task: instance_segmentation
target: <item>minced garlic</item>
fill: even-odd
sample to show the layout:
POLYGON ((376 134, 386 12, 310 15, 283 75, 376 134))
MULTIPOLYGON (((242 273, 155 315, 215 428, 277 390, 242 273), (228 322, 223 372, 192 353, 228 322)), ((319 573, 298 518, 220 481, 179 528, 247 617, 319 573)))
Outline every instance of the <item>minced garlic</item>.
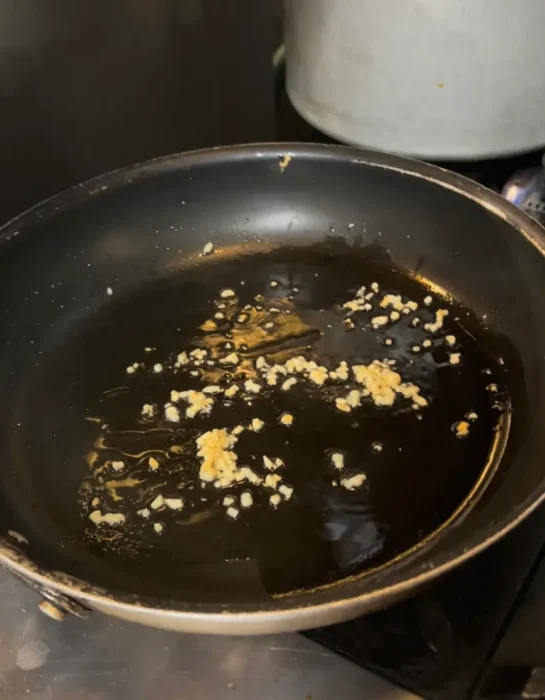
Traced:
POLYGON ((214 244, 211 242, 209 242, 204 245, 202 252, 202 255, 205 256, 212 254, 214 251, 214 244))
POLYGON ((210 385, 203 388, 203 393, 208 394, 215 394, 220 393, 223 391, 221 387, 216 385, 210 385))
POLYGON ((231 298, 235 296, 235 294, 234 290, 230 289, 225 289, 221 291, 220 296, 225 299, 227 298, 231 298))
POLYGON ((269 368, 264 376, 266 381, 269 386, 276 386, 278 381, 278 374, 286 375, 288 371, 283 365, 277 364, 270 368, 269 368))
POLYGON ((376 329, 387 324, 389 320, 389 316, 378 316, 371 318, 371 324, 374 329, 376 329))
POLYGON ((270 496, 269 501, 272 506, 276 508, 281 502, 281 497, 279 494, 275 493, 270 496))
POLYGON ((201 361, 202 362, 207 356, 207 350, 200 348, 195 348, 194 350, 190 352, 190 357, 197 361, 201 361))
POLYGON ((174 406, 170 405, 165 408, 165 418, 170 422, 180 422, 180 414, 178 408, 174 406))
POLYGON ((239 386, 236 384, 232 384, 225 390, 224 395, 225 397, 230 398, 234 397, 239 390, 239 386))
POLYGON ((470 424, 466 421, 459 421, 453 425, 453 429, 456 435, 456 437, 460 438, 467 437, 469 433, 470 424))
POLYGON ((216 331, 218 327, 215 321, 214 321, 210 319, 201 324, 200 329, 206 332, 211 332, 216 331))
POLYGON ((242 508, 248 508, 252 506, 253 504, 253 498, 251 492, 247 491, 243 491, 240 497, 240 504, 242 508))
POLYGON ((154 457, 150 457, 148 461, 148 466, 151 471, 154 471, 158 469, 160 465, 159 461, 155 458, 154 457))
POLYGON ((276 489, 280 481, 281 483, 282 478, 279 474, 268 474, 264 480, 264 486, 271 489, 276 489))
POLYGON ((321 366, 311 370, 308 376, 311 381, 319 386, 323 385, 328 377, 329 373, 328 368, 321 366))
POLYGON ((273 461, 267 456, 265 455, 264 454, 263 459, 264 466, 266 469, 273 470, 276 468, 273 461))
POLYGON ((353 390, 349 392, 346 398, 347 403, 352 409, 360 406, 361 402, 361 393, 357 390, 353 390))
POLYGON ((343 381, 347 380, 349 376, 349 370, 348 365, 346 361, 342 361, 339 365, 335 370, 330 372, 329 375, 331 379, 335 379, 343 381))
POLYGON ((400 295, 385 294, 381 301, 380 304, 381 308, 393 307, 394 311, 390 316, 393 320, 398 320, 400 312, 406 314, 417 309, 419 305, 413 301, 403 302, 400 295), (391 315, 395 312, 396 316, 391 315))
POLYGON ((279 419, 281 424, 288 427, 292 425, 294 421, 294 416, 288 413, 285 413, 281 415, 280 419, 279 419))
POLYGON ((295 385, 297 384, 297 380, 295 377, 291 377, 283 382, 281 388, 283 391, 287 391, 295 385))
POLYGON ((333 465, 336 469, 343 469, 345 465, 344 464, 344 455, 341 453, 336 452, 331 455, 331 461, 333 465))
POLYGON ((164 503, 169 509, 174 510, 180 510, 184 507, 184 502, 182 498, 164 498, 164 503))
POLYGON ((261 390, 261 385, 260 385, 251 379, 249 379, 244 382, 244 387, 247 392, 256 394, 260 392, 261 390))
POLYGON ((337 409, 343 412, 349 413, 352 409, 348 403, 347 399, 343 398, 336 398, 335 402, 337 409))
POLYGON ((153 418, 153 417, 155 413, 155 409, 154 405, 150 404, 144 404, 141 411, 141 415, 146 418, 153 418))
POLYGON ((293 488, 288 486, 284 484, 281 484, 278 489, 278 492, 284 496, 285 500, 290 500, 293 494, 293 488))
POLYGON ((389 406, 393 404, 397 393, 401 394, 406 398, 412 398, 415 403, 423 406, 427 405, 427 401, 419 395, 420 390, 417 386, 410 383, 403 383, 400 375, 396 372, 387 364, 378 360, 374 360, 370 365, 353 365, 352 371, 357 382, 362 384, 377 406, 389 406))
POLYGON ((251 422, 251 430, 255 432, 259 432, 265 424, 262 420, 258 418, 254 418, 251 422))
POLYGON ((451 365, 456 365, 460 364, 461 360, 461 353, 451 353, 449 357, 449 361, 451 365))
POLYGON ((284 466, 284 462, 280 458, 276 458, 272 459, 265 455, 263 457, 263 463, 265 468, 270 471, 274 471, 284 466))
POLYGON ((251 468, 247 467, 240 467, 240 471, 243 477, 253 485, 259 485, 263 483, 263 478, 254 472, 251 468))
POLYGON ((365 304, 364 299, 359 298, 357 299, 351 300, 344 303, 342 307, 352 312, 362 311, 365 304))
POLYGON ((226 512, 227 516, 228 516, 233 519, 237 519, 239 515, 239 510, 232 506, 228 508, 226 512))
POLYGON ((283 368, 283 369, 289 373, 301 373, 317 366, 315 363, 309 368, 309 363, 304 356, 299 355, 299 356, 294 357, 287 360, 283 368))
POLYGON ((365 474, 361 473, 347 478, 341 479, 340 483, 345 489, 350 490, 354 490, 362 486, 364 482, 365 482, 367 478, 365 474))
POLYGON ((262 370, 269 367, 269 366, 264 356, 259 356, 255 362, 255 366, 257 370, 262 370))
POLYGON ((185 351, 180 353, 179 353, 177 357, 177 362, 181 365, 187 365, 190 361, 188 356, 186 352, 185 351))
POLYGON ((425 330, 431 332, 435 332, 443 327, 444 318, 449 315, 449 311, 445 309, 440 309, 436 311, 435 318, 435 322, 426 323, 424 326, 425 330))
POLYGON ((234 352, 222 358, 218 361, 222 364, 227 364, 236 365, 239 363, 239 359, 238 355, 234 352))
POLYGON ((213 429, 197 438, 197 456, 201 458, 201 466, 199 472, 200 481, 209 482, 218 481, 221 486, 228 486, 236 481, 237 463, 237 454, 231 450, 239 439, 226 429, 213 429))
POLYGON ((151 503, 150 506, 153 510, 158 510, 162 509, 165 505, 164 499, 162 495, 158 494, 155 498, 151 503))
POLYGON ((103 514, 100 510, 95 510, 90 513, 89 518, 92 522, 96 525, 104 524, 113 526, 120 525, 124 523, 126 519, 125 515, 121 513, 107 513, 103 514))
POLYGON ((189 405, 185 413, 188 418, 194 418, 199 413, 210 414, 214 401, 214 399, 201 392, 190 390, 179 393, 180 398, 187 402, 189 405))

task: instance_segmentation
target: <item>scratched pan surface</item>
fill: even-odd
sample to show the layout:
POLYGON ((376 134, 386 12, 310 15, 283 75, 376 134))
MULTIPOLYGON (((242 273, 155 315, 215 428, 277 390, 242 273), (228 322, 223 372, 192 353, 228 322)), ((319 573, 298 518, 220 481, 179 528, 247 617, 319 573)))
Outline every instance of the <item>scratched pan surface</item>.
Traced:
MULTIPOLYGON (((380 591, 385 602, 396 585, 416 585, 419 573, 450 565, 502 532, 538 502, 543 492, 542 435, 534 419, 543 402, 544 327, 536 306, 545 288, 539 228, 491 194, 427 166, 348 149, 296 146, 289 167, 279 168, 280 153, 272 147, 228 149, 175 157, 103 177, 48 202, 6 227, 0 250, 2 305, 0 372, 1 382, 2 529, 20 532, 29 540, 24 552, 44 570, 61 571, 109 591, 115 599, 137 599, 158 608, 218 610, 226 603, 232 611, 289 610, 312 602, 326 603, 380 591), (254 507, 232 522, 209 491, 191 495, 182 513, 161 513, 164 530, 159 536, 148 523, 127 528, 123 538, 96 538, 82 509, 81 484, 90 471, 84 457, 106 422, 119 449, 131 455, 177 442, 172 433, 121 434, 134 428, 143 402, 165 403, 171 389, 199 388, 200 379, 143 371, 128 379, 124 369, 134 361, 159 362, 192 345, 222 288, 235 288, 241 304, 252 304, 257 294, 283 303, 288 297, 307 332, 289 341, 297 348, 336 361, 367 362, 376 357, 395 357, 403 374, 434 400, 418 421, 414 411, 385 412, 367 404, 347 418, 304 391, 274 392, 247 404, 217 405, 209 418, 197 416, 191 426, 195 436, 212 427, 234 426, 260 416, 268 427, 241 446, 245 457, 273 453, 286 461, 295 498, 274 512, 267 505, 268 494, 258 495, 254 507), (465 358, 461 368, 451 368, 443 345, 416 357, 407 344, 427 337, 404 321, 385 331, 345 330, 337 306, 360 286, 372 281, 419 302, 427 292, 421 281, 439 290, 427 315, 442 307, 452 311, 444 332, 454 332, 465 358), (506 452, 457 519, 408 556, 382 567, 438 530, 471 493, 492 450, 502 448, 506 430, 494 431, 498 416, 484 387, 492 380, 507 389, 514 409, 506 452), (336 475, 326 466, 328 452, 336 447, 347 451, 353 469, 367 473, 366 487, 352 494, 331 484, 336 475), (456 440, 449 429, 471 408, 480 415, 468 440, 456 440), (454 190, 468 187, 475 197, 491 198, 501 217, 454 190), (283 410, 295 414, 296 422, 289 431, 276 422, 283 410), (447 179, 451 190, 419 177, 422 173, 447 179), (206 258, 198 255, 207 241, 213 241, 218 252, 206 258), (394 169, 402 164, 416 173, 404 175, 394 169), (378 567, 370 576, 345 578, 378 567), (371 447, 378 439, 384 447, 379 453, 371 447), (147 358, 144 347, 156 348, 147 358)), ((153 491, 164 477, 147 473, 144 484, 153 491)), ((127 488, 121 496, 132 507, 142 496, 127 488)), ((197 470, 197 461, 179 460, 180 470, 197 470)), ((174 476, 160 488, 177 489, 174 476)))

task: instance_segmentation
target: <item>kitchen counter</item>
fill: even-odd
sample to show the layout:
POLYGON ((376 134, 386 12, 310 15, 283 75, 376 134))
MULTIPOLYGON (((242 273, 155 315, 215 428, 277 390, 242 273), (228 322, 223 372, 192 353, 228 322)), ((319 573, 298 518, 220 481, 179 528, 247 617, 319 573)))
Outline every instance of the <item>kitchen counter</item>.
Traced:
POLYGON ((34 592, 5 572, 0 572, 0 698, 10 700, 147 700, 157 695, 162 700, 193 698, 212 700, 330 700, 337 697, 347 700, 418 700, 416 696, 399 688, 300 635, 292 634, 248 638, 185 635, 161 631, 119 621, 94 612, 89 620, 68 617, 60 623, 50 619, 37 610, 39 599, 34 592))

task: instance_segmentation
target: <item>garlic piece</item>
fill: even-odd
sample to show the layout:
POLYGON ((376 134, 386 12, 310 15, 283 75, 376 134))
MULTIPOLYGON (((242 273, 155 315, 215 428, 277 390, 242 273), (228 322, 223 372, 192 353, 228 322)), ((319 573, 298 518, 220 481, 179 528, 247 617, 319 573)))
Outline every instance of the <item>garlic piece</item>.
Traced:
POLYGON ((336 452, 331 455, 331 461, 333 465, 336 469, 343 469, 345 465, 344 464, 344 455, 341 453, 336 452))
POLYGON ((287 427, 289 427, 293 424, 294 420, 294 416, 288 413, 283 413, 279 420, 281 424, 287 427))
POLYGON ((100 510, 95 510, 89 514, 89 519, 96 525, 105 524, 113 526, 120 525, 124 523, 126 519, 125 515, 121 513, 107 513, 103 514, 100 510))
POLYGON ((365 474, 361 473, 348 478, 341 479, 341 484, 345 489, 350 490, 354 490, 362 486, 364 482, 365 482, 367 478, 365 474))
POLYGON ((259 432, 265 424, 262 420, 258 418, 254 418, 251 422, 251 429, 255 432, 259 432))

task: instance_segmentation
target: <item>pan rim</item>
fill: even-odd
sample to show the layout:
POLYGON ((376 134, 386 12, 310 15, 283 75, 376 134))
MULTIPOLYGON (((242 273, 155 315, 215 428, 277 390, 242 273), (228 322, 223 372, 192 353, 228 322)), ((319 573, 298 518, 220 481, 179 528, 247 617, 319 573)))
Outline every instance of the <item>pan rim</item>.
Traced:
MULTIPOLYGON (((130 613, 136 606, 141 611, 180 619, 185 618, 228 627, 236 617, 237 624, 254 624, 257 618, 262 622, 280 620, 296 615, 300 620, 300 628, 313 625, 328 611, 335 609, 338 620, 343 619, 343 612, 358 607, 371 607, 376 599, 394 598, 445 573, 487 548, 515 527, 545 499, 545 475, 542 483, 522 502, 462 544, 452 546, 439 554, 435 562, 416 562, 421 571, 415 570, 415 561, 405 560, 401 579, 397 580, 393 567, 382 568, 379 578, 372 574, 359 580, 343 580, 326 591, 300 592, 262 603, 230 604, 226 615, 226 604, 182 604, 173 608, 166 600, 114 593, 65 574, 46 571, 38 567, 18 548, 5 541, 0 541, 0 562, 14 572, 36 584, 91 604, 99 604, 130 613), (362 580, 379 584, 372 590, 356 591, 351 595, 350 587, 357 586, 362 580), (390 571, 392 582, 381 585, 381 578, 387 578, 390 571), (338 599, 328 599, 332 590, 338 599)), ((0 243, 8 240, 34 220, 94 196, 100 196, 105 186, 125 184, 139 177, 148 177, 171 170, 187 169, 212 162, 251 159, 275 160, 290 155, 295 163, 297 158, 345 161, 357 166, 378 167, 425 180, 470 199, 513 227, 545 258, 545 229, 498 194, 469 179, 438 166, 383 152, 348 146, 295 143, 257 143, 232 146, 222 146, 163 156, 97 176, 51 197, 26 210, 0 228, 0 243)))

